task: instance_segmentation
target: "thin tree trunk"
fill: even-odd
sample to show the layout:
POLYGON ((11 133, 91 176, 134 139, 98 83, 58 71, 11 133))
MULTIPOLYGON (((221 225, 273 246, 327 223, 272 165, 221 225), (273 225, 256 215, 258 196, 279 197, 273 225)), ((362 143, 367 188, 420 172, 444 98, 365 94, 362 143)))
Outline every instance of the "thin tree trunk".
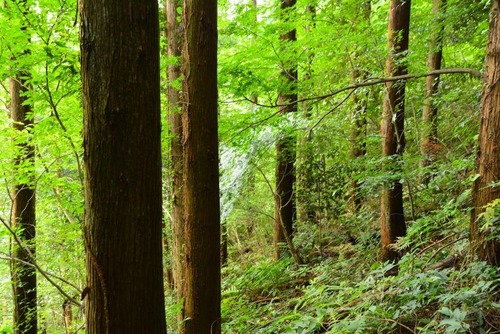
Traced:
MULTIPOLYGON (((490 30, 486 61, 486 70, 481 107, 481 118, 479 132, 479 147, 477 159, 477 172, 479 176, 474 183, 473 191, 474 203, 470 232, 471 248, 481 261, 487 261, 490 265, 500 266, 500 244, 498 236, 491 238, 493 229, 498 231, 500 223, 496 222, 488 222, 486 217, 480 215, 485 212, 485 206, 500 198, 500 187, 498 183, 500 179, 500 88, 498 84, 500 77, 500 0, 493 0, 490 16, 490 30), (489 228, 483 229, 484 223, 494 224, 489 228)), ((497 201, 496 208, 497 212, 500 205, 497 201)))
POLYGON ((162 334, 166 332, 162 259, 162 210, 160 84, 158 2, 151 0, 86 0, 80 2, 81 26, 80 37, 84 116, 85 215, 83 236, 86 253, 87 282, 85 301, 86 331, 91 334, 130 333, 147 333, 162 334))
MULTIPOLYGON (((302 133, 299 142, 299 147, 297 157, 298 162, 297 171, 297 200, 298 216, 301 221, 311 223, 315 222, 316 218, 316 208, 317 204, 315 200, 314 191, 314 170, 315 160, 313 146, 311 139, 308 133, 302 133)), ((303 78, 304 83, 310 82, 313 73, 312 66, 314 58, 314 50, 307 50, 308 54, 307 59, 307 64, 303 78)), ((306 10, 306 15, 310 18, 310 22, 304 29, 306 34, 310 34, 315 25, 316 10, 314 5, 307 5, 306 10)), ((306 119, 311 119, 313 108, 309 100, 302 103, 302 111, 306 119)))
MULTIPOLYGON (((350 159, 355 160, 364 157, 366 154, 366 143, 367 125, 366 114, 368 93, 359 94, 358 92, 354 92, 352 96, 352 100, 354 107, 351 112, 351 128, 349 140, 350 140, 350 159)), ((361 206, 362 202, 362 198, 359 192, 359 184, 356 178, 354 176, 351 182, 351 193, 349 197, 350 209, 351 213, 357 213, 361 206)), ((353 61, 352 82, 355 84, 360 81, 365 80, 368 76, 368 72, 357 64, 360 60, 360 54, 355 54, 353 61)), ((363 4, 363 19, 369 24, 371 12, 371 1, 365 1, 363 4)))
MULTIPOLYGON (((184 299, 183 288, 184 277, 183 273, 184 267, 183 263, 184 227, 183 196, 183 162, 181 96, 180 88, 176 86, 181 75, 181 68, 180 59, 182 51, 182 26, 178 9, 182 7, 182 0, 166 0, 165 11, 167 22, 167 57, 175 57, 179 59, 175 64, 168 66, 167 72, 168 86, 167 84, 168 116, 169 129, 171 137, 170 148, 171 170, 172 174, 170 198, 172 202, 172 253, 171 258, 174 284, 176 288, 178 300, 184 299)), ((183 331, 182 322, 184 317, 182 312, 178 315, 179 331, 183 331)))
POLYGON ((183 22, 184 26, 184 37, 182 57, 183 87, 183 107, 182 111, 184 184, 185 254, 184 264, 185 268, 184 292, 185 304, 185 334, 202 334, 221 333, 220 304, 221 297, 220 276, 220 214, 219 191, 217 101, 217 4, 216 0, 197 1, 193 0, 184 0, 183 22))
MULTIPOLYGON (((422 162, 422 167, 430 167, 435 159, 436 153, 439 151, 437 121, 438 109, 435 98, 438 93, 440 79, 439 75, 431 75, 426 77, 425 96, 423 111, 423 129, 421 147, 422 154, 424 155, 422 162)), ((429 71, 440 70, 442 61, 442 43, 444 31, 444 16, 446 9, 446 0, 433 0, 433 11, 432 9, 434 23, 432 27, 427 65, 429 71)), ((426 185, 429 181, 429 174, 424 172, 422 182, 426 185)))
MULTIPOLYGON (((14 158, 15 172, 13 173, 14 181, 12 197, 11 229, 17 234, 17 238, 23 243, 22 247, 16 242, 11 241, 11 257, 16 260, 11 262, 11 273, 14 303, 13 324, 14 333, 36 334, 38 329, 37 310, 37 281, 36 270, 33 264, 35 260, 36 214, 35 169, 35 148, 30 142, 29 136, 25 136, 27 132, 33 133, 34 119, 31 106, 27 101, 30 93, 30 86, 29 81, 30 73, 18 63, 19 59, 13 59, 14 66, 19 68, 14 77, 10 78, 10 97, 11 101, 10 114, 14 129, 27 140, 17 145, 16 157, 14 158)), ((18 3, 26 15, 28 11, 27 0, 23 0, 18 3)), ((28 55, 30 51, 26 50, 22 56, 28 55)), ((22 25, 21 30, 25 31, 26 27, 22 25)))
MULTIPOLYGON (((19 239, 24 243, 23 247, 13 242, 11 252, 12 257, 21 261, 12 261, 11 269, 14 303, 14 333, 37 334, 37 288, 36 269, 28 263, 33 263, 35 252, 36 221, 35 204, 35 186, 34 169, 35 149, 26 135, 27 141, 17 145, 18 151, 15 161, 15 166, 11 223, 11 228, 17 234, 19 239)), ((28 80, 29 74, 25 72, 20 72, 15 77, 10 79, 11 115, 13 126, 20 133, 33 131, 33 117, 30 105, 26 103, 29 92, 28 80)))
MULTIPOLYGON (((295 183, 296 138, 295 134, 284 134, 276 143, 277 158, 275 176, 276 174, 275 218, 273 240, 276 260, 281 258, 286 250, 290 251, 287 241, 287 236, 291 241, 293 234, 294 223, 296 219, 296 207, 294 187, 295 183)), ((278 105, 288 105, 281 108, 280 113, 285 114, 297 111, 297 104, 292 102, 297 100, 297 93, 294 92, 297 80, 297 65, 288 63, 282 70, 282 74, 283 81, 288 83, 289 91, 285 92, 279 92, 278 105)), ((292 30, 280 36, 282 43, 293 43, 296 39, 296 29, 292 30)), ((281 0, 281 9, 285 10, 293 8, 296 4, 296 0, 281 0)))
MULTIPOLYGON (((401 172, 402 155, 405 148, 404 121, 405 80, 399 80, 394 83, 390 82, 386 84, 386 96, 384 100, 382 125, 381 130, 383 145, 383 156, 386 160, 385 171, 387 175, 396 174, 401 172)), ((392 246, 398 238, 406 235, 406 227, 403 206, 403 186, 398 177, 396 179, 390 180, 382 192, 381 207, 382 260, 397 261, 400 255, 392 246)), ((386 71, 389 76, 397 76, 407 74, 406 54, 408 49, 408 43, 411 0, 391 0, 389 17, 388 40, 388 47, 390 51, 386 65, 386 71)))
POLYGON ((73 317, 72 310, 72 305, 70 301, 66 299, 62 306, 63 310, 63 317, 65 328, 65 333, 67 334, 71 334, 73 333, 71 329, 73 317))

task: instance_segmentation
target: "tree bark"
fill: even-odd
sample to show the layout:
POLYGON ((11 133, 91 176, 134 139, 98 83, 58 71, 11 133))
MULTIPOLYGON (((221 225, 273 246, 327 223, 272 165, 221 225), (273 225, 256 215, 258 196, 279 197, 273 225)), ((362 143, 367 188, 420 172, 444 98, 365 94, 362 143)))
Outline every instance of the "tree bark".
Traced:
MULTIPOLYGON (((490 29, 486 60, 486 70, 481 107, 481 117, 479 131, 479 146, 477 158, 477 170, 478 178, 474 181, 473 191, 474 205, 470 230, 471 248, 481 261, 485 261, 492 265, 500 266, 500 243, 498 237, 499 222, 497 222, 489 229, 481 229, 486 217, 480 215, 485 211, 485 206, 500 198, 500 187, 498 183, 500 179, 500 88, 498 84, 500 76, 500 0, 493 0, 490 16, 490 29), (496 236, 491 238, 491 230, 496 230, 496 236)), ((498 203, 495 208, 498 212, 498 203)))
MULTIPOLYGON (((182 51, 182 26, 180 18, 181 14, 178 13, 178 8, 182 8, 182 0, 166 0, 165 11, 167 22, 167 57, 175 57, 179 59, 176 63, 168 66, 167 72, 168 86, 167 84, 168 116, 169 130, 171 138, 170 144, 171 172, 171 185, 170 197, 172 204, 172 260, 173 278, 179 302, 184 297, 183 292, 183 269, 184 225, 183 198, 183 152, 182 141, 183 135, 182 131, 181 92, 178 82, 181 76, 181 68, 180 59, 182 51)), ((183 319, 183 312, 180 312, 178 320, 181 325, 183 319)), ((182 325, 178 330, 183 331, 182 325)))
MULTIPOLYGON (((354 161, 365 156, 366 154, 366 145, 367 125, 366 114, 368 94, 364 93, 361 94, 355 91, 352 96, 352 101, 354 106, 351 112, 351 126, 349 139, 350 141, 350 159, 354 161)), ((349 198, 349 205, 351 213, 357 213, 361 206, 362 202, 362 198, 358 191, 360 186, 356 177, 353 177, 351 183, 351 192, 349 198)), ((355 84, 360 81, 364 81, 369 75, 368 71, 358 64, 360 61, 360 56, 357 52, 353 57, 352 82, 355 84)), ((362 5, 363 14, 363 20, 369 24, 371 12, 371 1, 364 1, 362 5)))
MULTIPOLYGON (((31 89, 29 81, 30 74, 25 67, 19 64, 19 59, 13 59, 14 66, 17 70, 14 76, 10 78, 10 113, 13 128, 25 139, 16 145, 16 154, 14 161, 13 185, 11 219, 11 229, 17 234, 17 238, 23 245, 11 239, 11 255, 14 260, 11 263, 11 273, 14 305, 13 322, 14 333, 36 334, 38 329, 37 312, 37 281, 36 268, 32 265, 35 261, 36 216, 35 167, 35 148, 30 141, 30 136, 26 135, 33 132, 34 122, 31 105, 27 103, 31 89)), ((22 0, 18 4, 23 12, 27 15, 28 7, 26 0, 22 0)), ((26 49, 21 56, 29 55, 30 51, 26 49)), ((20 30, 25 31, 27 26, 23 25, 20 30)), ((27 42, 31 42, 28 37, 27 42)))
MULTIPOLYGON (((383 107, 383 116, 381 129, 383 149, 383 156, 386 160, 385 167, 386 175, 399 174, 401 170, 402 157, 405 147, 404 122, 405 80, 397 80, 399 81, 386 83, 386 96, 383 107)), ((403 206, 403 186, 399 179, 391 179, 383 190, 381 202, 381 227, 382 249, 382 260, 397 261, 400 255, 392 246, 396 239, 406 234, 406 227, 403 206)), ((390 52, 386 64, 386 71, 389 76, 397 76, 407 74, 406 54, 408 49, 408 43, 411 0, 391 0, 389 17, 388 38, 388 48, 390 52)))
POLYGON ((81 26, 80 30, 81 70, 83 90, 84 124, 85 214, 83 235, 86 252, 87 284, 85 301, 86 333, 166 333, 163 281, 162 254, 162 215, 160 129, 161 124, 160 111, 159 36, 158 3, 152 0, 86 0, 80 2, 81 26))
POLYGON ((185 233, 184 263, 185 269, 184 285, 185 311, 185 333, 191 334, 220 333, 221 329, 220 308, 221 293, 220 280, 220 213, 219 190, 217 98, 217 0, 197 1, 193 0, 184 0, 183 15, 184 34, 182 58, 183 88, 182 120, 183 130, 184 213, 185 233))
MULTIPOLYGON (((438 109, 435 100, 439 87, 440 77, 437 73, 436 75, 431 75, 426 77, 425 96, 423 111, 423 129, 421 147, 422 154, 424 155, 422 162, 422 167, 426 167, 431 166, 439 149, 437 122, 438 109)), ((434 0, 432 13, 434 22, 432 25, 432 30, 430 38, 430 44, 427 65, 429 71, 440 70, 442 61, 442 43, 444 31, 444 16, 446 9, 446 0, 434 0)), ((429 181, 429 174, 424 172, 422 182, 426 185, 429 181)))
MULTIPOLYGON (((315 160, 313 146, 310 135, 305 131, 299 140, 299 147, 297 151, 297 182, 296 186, 297 192, 297 204, 298 218, 303 222, 314 223, 316 220, 317 203, 315 194, 314 183, 315 185, 314 174, 315 160)), ((307 54, 307 61, 302 81, 305 83, 310 82, 313 72, 312 68, 314 57, 314 50, 306 50, 307 54)), ((310 4, 306 6, 306 15, 310 20, 309 24, 304 27, 304 34, 310 34, 315 25, 316 9, 314 5, 310 4)), ((311 101, 304 101, 301 106, 302 112, 306 119, 311 119, 313 108, 311 101)))
MULTIPOLYGON (((12 257, 21 261, 14 260, 11 264, 11 269, 14 303, 14 312, 13 316, 14 326, 14 333, 37 334, 37 287, 36 270, 33 265, 35 253, 36 219, 35 203, 36 205, 34 165, 35 161, 35 148, 29 141, 29 137, 25 135, 26 141, 17 145, 17 155, 14 162, 15 165, 11 222, 11 228, 18 236, 23 245, 12 242, 11 253, 12 257)), ((28 73, 21 70, 16 76, 10 79, 11 117, 14 127, 19 133, 32 132, 34 123, 31 107, 27 102, 29 92, 28 73)))
MULTIPOLYGON (((276 144, 276 150, 277 156, 275 176, 276 181, 275 198, 274 230, 273 241, 276 259, 281 258, 288 247, 287 245, 285 232, 291 241, 293 234, 293 226, 296 219, 296 207, 294 187, 295 183, 296 138, 294 134, 285 133, 279 138, 276 144)), ((289 91, 279 91, 278 104, 287 106, 281 108, 280 113, 285 114, 297 111, 297 103, 290 103, 297 100, 297 94, 295 90, 298 76, 296 64, 291 64, 287 62, 282 69, 281 75, 283 79, 287 84, 289 91)), ((292 30, 280 36, 282 43, 293 43, 296 39, 296 29, 292 30)), ((281 10, 288 10, 294 8, 297 0, 281 0, 281 10)))

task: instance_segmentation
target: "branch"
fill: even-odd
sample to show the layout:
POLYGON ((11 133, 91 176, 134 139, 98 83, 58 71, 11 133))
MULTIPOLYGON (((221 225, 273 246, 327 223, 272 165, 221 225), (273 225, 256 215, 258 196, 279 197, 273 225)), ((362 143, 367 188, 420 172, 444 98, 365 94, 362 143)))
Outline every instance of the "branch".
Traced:
POLYGON ((320 101, 334 96, 344 91, 353 90, 363 87, 372 86, 384 83, 399 81, 401 80, 416 79, 434 75, 455 74, 468 74, 476 78, 482 78, 482 72, 468 68, 447 68, 445 69, 429 71, 425 73, 417 74, 409 74, 397 76, 381 78, 379 77, 372 77, 358 83, 342 87, 327 94, 299 99, 286 104, 280 104, 266 105, 257 103, 253 103, 261 107, 273 108, 278 107, 284 107, 298 103, 308 101, 320 101))
POLYGON ((81 304, 64 291, 59 285, 52 280, 48 273, 43 270, 37 263, 31 250, 23 244, 23 243, 9 225, 4 219, 0 217, 0 220, 2 223, 12 235, 17 245, 26 251, 26 253, 29 257, 32 262, 32 265, 39 271, 41 275, 45 277, 49 283, 55 287, 65 298, 72 302, 75 306, 81 307, 81 304))
MULTIPOLYGON (((265 108, 274 108, 279 107, 279 110, 257 121, 250 124, 237 132, 233 138, 250 128, 254 128, 255 126, 265 122, 279 114, 286 107, 303 102, 312 101, 316 103, 339 94, 345 91, 352 91, 347 95, 351 95, 356 89, 363 87, 374 86, 380 84, 403 80, 416 79, 434 75, 455 74, 468 74, 475 78, 482 78, 482 72, 469 68, 446 68, 448 69, 434 70, 419 74, 409 74, 384 78, 374 77, 370 78, 358 83, 342 87, 327 94, 303 98, 292 101, 286 104, 280 104, 276 103, 272 104, 264 104, 256 102, 244 96, 243 99, 257 106, 265 108)), ((309 130, 309 134, 327 115, 331 113, 343 104, 346 99, 344 99, 331 110, 321 117, 319 121, 309 130)))
MULTIPOLYGON (((0 259, 3 260, 12 261, 16 261, 28 266, 30 266, 36 269, 36 266, 32 263, 13 257, 3 253, 0 253, 4 255, 0 255, 0 259)), ((61 277, 50 272, 45 271, 46 274, 57 279, 66 284, 72 287, 80 294, 81 294, 81 289, 77 286, 69 281, 61 277)))

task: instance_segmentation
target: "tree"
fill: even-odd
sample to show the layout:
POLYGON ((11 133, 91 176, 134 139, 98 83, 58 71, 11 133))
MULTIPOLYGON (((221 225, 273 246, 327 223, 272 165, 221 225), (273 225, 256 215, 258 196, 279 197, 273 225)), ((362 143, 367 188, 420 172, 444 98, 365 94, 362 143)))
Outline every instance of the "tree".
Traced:
MULTIPOLYGON (((351 124, 349 140, 350 140, 350 158, 354 161, 365 156, 366 154, 366 146, 367 124, 366 117, 368 93, 359 93, 355 91, 352 96, 353 107, 351 111, 351 124)), ((359 184, 357 179, 354 176, 351 182, 350 207, 351 212, 356 212, 361 208, 362 199, 359 193, 359 184)), ((368 71, 358 64, 360 61, 360 56, 357 51, 352 62, 352 82, 355 84, 360 81, 364 81, 368 76, 368 71)), ((356 23, 362 27, 364 23, 369 25, 371 12, 371 0, 362 2, 363 22, 353 22, 355 25, 356 23)))
MULTIPOLYGON (((178 9, 182 7, 182 0, 166 0, 165 13, 167 21, 167 29, 166 33, 167 41, 167 57, 176 59, 174 63, 168 66, 167 73, 168 84, 167 87, 167 105, 169 129, 171 138, 170 145, 170 152, 172 179, 170 184, 171 188, 172 216, 172 262, 174 278, 173 279, 179 300, 183 299, 183 256, 184 234, 183 191, 183 164, 182 131, 181 94, 179 83, 181 76, 181 69, 180 60, 182 49, 182 26, 179 17, 178 9)), ((179 321, 183 319, 182 312, 181 312, 179 321)))
POLYGON ((185 333, 191 334, 220 333, 220 302, 221 298, 220 275, 220 214, 218 157, 217 82, 217 2, 213 0, 198 1, 192 0, 183 0, 183 18, 184 34, 182 58, 183 90, 182 118, 183 132, 184 215, 184 276, 184 297, 185 333))
MULTIPOLYGON (((437 133, 437 120, 438 108, 435 99, 438 92, 440 79, 439 75, 431 75, 426 77, 425 92, 425 98, 423 110, 423 130, 421 148, 424 157, 422 161, 422 167, 426 167, 431 165, 439 148, 437 133)), ((430 38, 428 59, 427 60, 427 66, 429 71, 440 70, 442 61, 442 44, 444 29, 444 14, 446 10, 446 0, 434 0, 432 11, 434 19, 430 38)), ((424 176, 423 181, 425 184, 429 181, 428 176, 424 176)))
POLYGON ((152 0, 105 1, 99 0, 88 0, 80 3, 81 22, 80 39, 84 118, 85 216, 84 227, 84 242, 86 250, 87 285, 85 290, 86 328, 87 333, 166 333, 163 288, 162 251, 162 198, 161 189, 159 35, 158 4, 152 0))
POLYGON ((485 211, 487 206, 498 215, 500 192, 500 156, 499 152, 500 146, 500 87, 496 84, 500 79, 500 0, 494 0, 491 7, 489 41, 487 49, 485 78, 481 106, 481 115, 479 131, 479 145, 477 159, 477 171, 478 176, 474 183, 473 190, 474 201, 470 231, 471 247, 474 253, 482 260, 496 266, 500 266, 500 242, 498 238, 498 220, 493 217, 487 218, 485 211))
MULTIPOLYGON (((295 134, 283 133, 276 143, 276 165, 275 178, 276 182, 275 191, 275 203, 273 244, 275 249, 275 256, 278 260, 283 254, 283 245, 289 248, 291 239, 293 234, 294 223, 296 219, 296 206, 294 189, 295 183, 296 138, 295 134)), ((284 83, 282 90, 278 94, 278 104, 282 106, 279 112, 284 115, 297 111, 297 95, 296 91, 297 75, 297 66, 290 61, 285 61, 281 70, 281 76, 284 83)), ((289 20, 285 17, 295 8, 296 0, 281 0, 280 5, 282 11, 286 11, 284 21, 289 20)), ((280 36, 282 44, 293 43, 296 39, 296 29, 292 29, 280 36)))
MULTIPOLYGON (((386 94, 383 107, 383 116, 381 128, 383 152, 383 156, 386 160, 386 174, 391 175, 395 174, 395 178, 391 177, 388 185, 383 189, 381 203, 381 227, 382 249, 382 259, 394 261, 400 255, 391 247, 397 238, 406 235, 406 227, 403 206, 403 186, 398 176, 405 146, 404 124, 405 80, 399 80, 394 83, 390 82, 386 84, 386 94)), ((386 71, 388 76, 397 76, 407 74, 406 54, 408 49, 411 0, 391 0, 389 16, 388 39, 388 48, 390 52, 387 58, 386 71)))
POLYGON ((30 142, 30 138, 27 134, 33 132, 34 119, 28 99, 30 94, 29 73, 22 69, 17 71, 16 76, 10 79, 10 89, 11 105, 10 112, 13 126, 20 134, 20 142, 17 146, 18 150, 18 155, 15 159, 14 187, 12 197, 12 206, 11 227, 17 236, 12 243, 11 253, 13 260, 11 267, 14 302, 14 327, 16 333, 37 334, 37 288, 36 270, 33 264, 35 253, 36 219, 36 202, 34 168, 35 148, 30 142))
MULTIPOLYGON (((10 114, 13 128, 18 132, 16 156, 14 160, 15 169, 13 175, 14 181, 12 197, 11 222, 11 229, 16 234, 11 242, 11 253, 12 259, 11 270, 14 304, 13 325, 15 333, 36 334, 38 329, 37 314, 37 279, 36 270, 34 266, 35 256, 36 218, 35 165, 35 148, 30 137, 33 135, 34 119, 30 101, 30 74, 21 60, 24 56, 29 55, 30 50, 25 50, 19 55, 14 55, 13 63, 15 68, 15 74, 10 79, 10 114)), ((26 1, 22 1, 15 5, 26 15, 28 10, 26 1)), ((26 32, 26 26, 22 25, 21 31, 26 32)))

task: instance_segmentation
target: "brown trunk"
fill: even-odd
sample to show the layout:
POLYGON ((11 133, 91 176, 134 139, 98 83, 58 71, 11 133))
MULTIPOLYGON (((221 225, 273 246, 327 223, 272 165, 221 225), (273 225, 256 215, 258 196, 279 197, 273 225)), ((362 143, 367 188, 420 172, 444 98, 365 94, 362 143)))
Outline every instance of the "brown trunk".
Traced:
MULTIPOLYGON (((366 117, 367 101, 368 98, 367 93, 363 93, 353 92, 352 101, 354 106, 351 112, 351 127, 349 139, 350 141, 350 157, 353 161, 366 155, 366 145, 367 123, 366 117)), ((349 199, 349 205, 351 213, 356 213, 360 208, 362 203, 362 199, 359 193, 359 184, 354 176, 351 182, 351 193, 349 199)), ((359 54, 355 54, 353 61, 352 81, 354 85, 360 81, 364 81, 368 76, 368 72, 357 64, 361 61, 359 54)), ((368 24, 370 20, 371 10, 371 2, 366 0, 363 4, 363 18, 368 24)))
POLYGON ((80 2, 81 23, 80 38, 84 117, 85 215, 83 234, 86 253, 87 285, 85 303, 86 333, 166 333, 163 281, 162 254, 162 216, 160 126, 159 36, 158 3, 152 0, 87 0, 80 2))
POLYGON ((67 300, 62 304, 63 310, 63 317, 65 329, 65 333, 67 334, 71 334, 73 333, 71 329, 73 317, 72 310, 72 306, 71 301, 67 300))
MULTIPOLYGON (((423 130, 421 146, 421 151, 424 156, 422 162, 422 167, 429 167, 435 159, 435 155, 439 150, 439 146, 437 136, 437 119, 438 109, 434 99, 438 93, 440 79, 439 75, 430 75, 426 77, 425 96, 423 111, 423 130)), ((434 23, 432 26, 432 32, 430 38, 430 45, 427 63, 428 71, 440 70, 442 61, 442 42, 444 30, 444 15, 446 8, 446 0, 433 0, 433 11, 432 9, 434 23)), ((426 184, 429 182, 429 174, 423 176, 422 182, 426 184)))
POLYGON ((227 232, 228 234, 227 227, 227 222, 225 222, 221 224, 221 250, 220 255, 221 267, 225 267, 227 265, 228 253, 228 239, 227 232))
MULTIPOLYGON (((313 148, 310 136, 306 130, 301 136, 299 143, 299 148, 297 154, 297 210, 300 221, 311 223, 315 222, 316 214, 315 206, 318 205, 314 199, 314 168, 315 160, 313 148)), ((313 50, 307 50, 308 54, 307 59, 307 63, 302 81, 306 83, 310 81, 313 73, 312 66, 314 58, 314 54, 313 50)), ((310 34, 315 25, 316 10, 314 5, 308 5, 306 8, 306 14, 311 20, 304 30, 306 34, 310 34)), ((301 106, 305 118, 311 119, 313 109, 310 101, 304 101, 301 106)))
MULTIPOLYGON (((405 80, 400 80, 393 83, 386 83, 386 97, 384 101, 381 131, 383 144, 383 155, 386 160, 385 169, 387 175, 399 174, 401 170, 402 157, 405 147, 404 120, 405 80)), ((382 249, 382 260, 396 261, 400 255, 391 247, 397 238, 406 235, 406 228, 403 207, 403 187, 398 178, 388 183, 382 193, 381 206, 381 227, 382 249)), ((390 8, 388 34, 388 47, 390 53, 387 59, 386 68, 387 76, 397 76, 407 74, 406 55, 408 48, 408 43, 411 0, 391 0, 390 8)))
MULTIPOLYGON (((35 177, 35 148, 30 142, 26 132, 33 132, 34 118, 31 107, 27 102, 30 91, 29 80, 30 74, 17 63, 18 59, 13 59, 14 66, 19 68, 14 77, 10 78, 10 96, 11 102, 10 113, 13 126, 26 140, 19 143, 14 161, 13 185, 11 219, 11 228, 17 235, 16 242, 12 240, 11 255, 14 260, 11 263, 11 273, 13 292, 14 311, 13 316, 13 325, 14 333, 36 334, 38 325, 37 318, 37 283, 36 270, 33 265, 35 258, 36 216, 35 177)), ((27 14, 28 8, 25 0, 19 2, 18 6, 27 14)), ((22 25, 21 30, 25 31, 26 27, 22 25)), ((30 54, 27 49, 23 55, 30 54)))
POLYGON ((185 269, 184 276, 185 334, 202 334, 221 333, 220 306, 221 295, 220 278, 220 213, 219 190, 218 152, 217 92, 217 0, 196 1, 192 0, 184 0, 183 24, 185 28, 184 34, 182 58, 183 86, 183 108, 182 112, 183 136, 184 210, 185 232, 184 263, 185 269))
MULTIPOLYGON (((275 200, 275 217, 273 240, 276 259, 280 259, 288 247, 285 232, 291 241, 293 233, 293 227, 296 217, 296 208, 294 188, 295 182, 296 139, 295 135, 287 134, 283 134, 282 138, 278 139, 276 146, 277 158, 275 175, 276 179, 275 200)), ((297 111, 297 104, 292 102, 297 101, 297 94, 294 92, 279 92, 278 104, 282 105, 289 104, 281 108, 280 113, 285 114, 297 111)), ((288 82, 293 91, 297 81, 297 68, 295 64, 287 64, 289 65, 282 69, 282 77, 284 82, 288 82)), ((282 43, 291 43, 296 41, 296 30, 294 29, 280 36, 282 43)), ((281 0, 281 9, 285 10, 293 8, 296 4, 296 0, 281 0)))
MULTIPOLYGON (((35 237, 36 231, 34 162, 35 148, 27 141, 17 145, 18 151, 15 161, 15 165, 11 224, 12 230, 16 232, 19 240, 23 243, 22 247, 16 242, 12 242, 11 256, 16 260, 12 261, 11 269, 14 303, 14 312, 13 316, 14 326, 14 333, 37 334, 37 289, 36 270, 32 265, 35 254, 35 237)), ((27 80, 28 73, 23 72, 10 79, 10 87, 11 107, 10 111, 14 129, 20 132, 32 132, 34 123, 30 105, 26 103, 29 92, 27 80)))
MULTIPOLYGON (((178 86, 178 81, 181 76, 181 70, 180 59, 182 51, 182 26, 179 13, 177 9, 182 7, 182 0, 166 0, 165 11, 167 22, 167 57, 175 57, 179 59, 175 64, 168 66, 167 72, 168 86, 167 84, 168 116, 169 129, 171 137, 170 147, 171 169, 172 176, 171 183, 170 199, 172 204, 172 220, 171 224, 172 232, 172 249, 171 260, 173 272, 173 279, 179 302, 183 297, 183 266, 184 224, 183 201, 183 159, 182 134, 181 92, 178 86)), ((183 316, 183 311, 179 315, 179 324, 182 324, 183 316)), ((181 325, 179 330, 182 331, 181 325)))
MULTIPOLYGON (((470 231, 471 245, 472 251, 476 253, 480 260, 496 266, 500 266, 500 243, 498 239, 498 231, 496 236, 491 239, 491 231, 500 229, 498 221, 491 227, 486 229, 481 228, 484 223, 491 223, 481 216, 487 205, 500 198, 500 187, 498 183, 500 179, 500 88, 498 84, 500 77, 500 0, 494 0, 492 6, 490 14, 490 30, 486 61, 486 71, 481 108, 481 118, 479 132, 479 147, 477 159, 477 172, 479 176, 476 180, 473 187, 474 205, 470 231)), ((496 203, 496 211, 498 212, 499 203, 496 203)))

